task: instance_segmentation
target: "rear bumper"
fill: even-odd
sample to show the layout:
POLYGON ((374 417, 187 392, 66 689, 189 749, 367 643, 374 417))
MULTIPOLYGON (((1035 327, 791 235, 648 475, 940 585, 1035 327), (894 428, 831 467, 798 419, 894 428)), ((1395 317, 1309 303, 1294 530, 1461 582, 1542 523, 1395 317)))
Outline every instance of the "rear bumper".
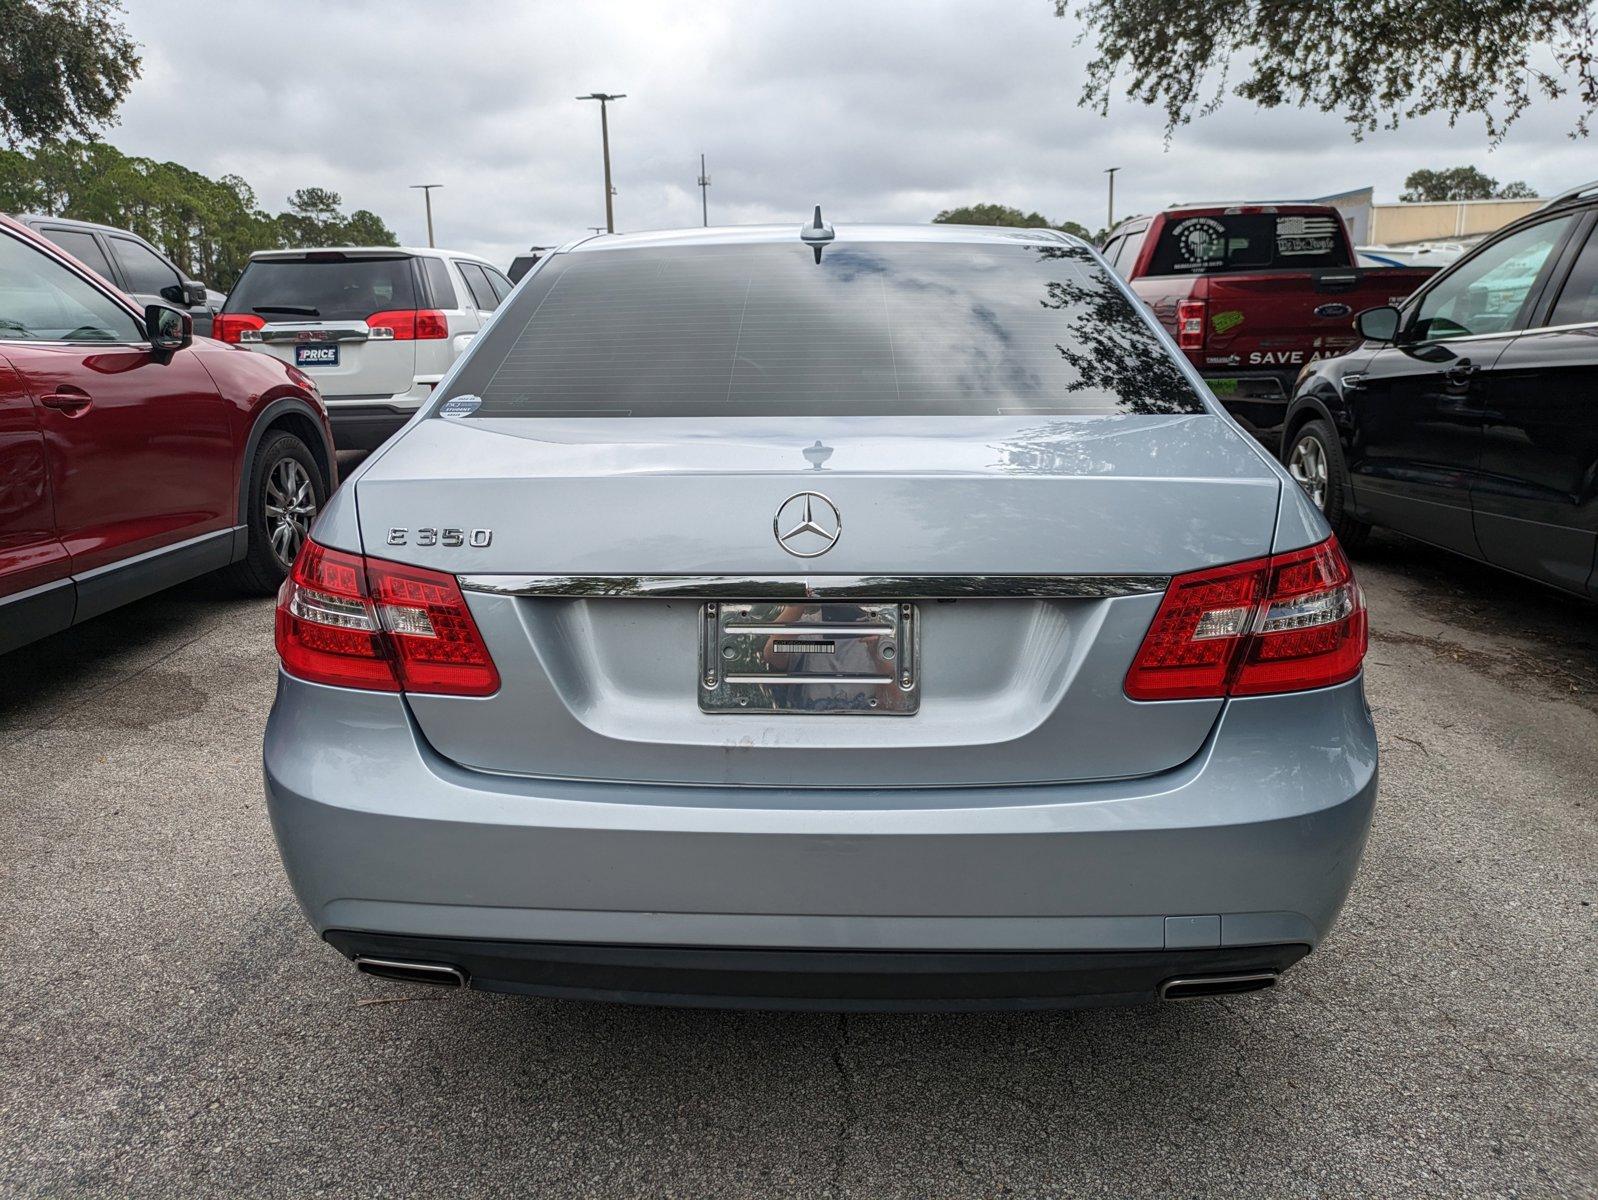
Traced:
POLYGON ((328 400, 326 404, 337 451, 375 450, 405 425, 416 412, 417 403, 393 403, 343 402, 328 400))
POLYGON ((1285 371, 1242 371, 1215 366, 1200 367, 1200 373, 1229 413, 1259 440, 1275 449, 1280 444, 1288 402, 1292 395, 1298 368, 1285 371))
POLYGON ((442 375, 417 375, 408 391, 392 395, 354 395, 324 394, 323 398, 335 436, 336 447, 340 450, 375 450, 402 427, 429 398, 442 375))
MULTIPOLYGON (((1377 786, 1375 737, 1359 681, 1302 695, 1230 701, 1201 752, 1177 770, 1134 781, 1020 787, 847 790, 649 786, 512 778, 465 770, 438 757, 422 739, 401 697, 321 687, 282 676, 264 744, 267 802, 288 875, 310 923, 336 944, 360 934, 410 938, 693 950, 1153 954, 1316 945, 1330 927, 1350 887, 1368 829, 1377 786)), ((667 988, 595 986, 589 990, 669 994, 667 988)), ((1102 995, 1149 991, 1134 985, 1094 987, 1102 995)), ((494 986, 497 972, 468 970, 481 985, 494 986)), ((508 986, 528 981, 510 972, 498 981, 508 986)), ((538 950, 497 956, 538 960, 538 950)))
POLYGON ((1008 1009, 1114 1006, 1151 1002, 1170 980, 1232 978, 1246 991, 1265 986, 1310 950, 1307 944, 1192 950, 1003 953, 728 949, 423 938, 332 929, 325 938, 351 960, 447 965, 481 990, 575 999, 686 1006, 804 1010, 890 1011, 1008 1009))

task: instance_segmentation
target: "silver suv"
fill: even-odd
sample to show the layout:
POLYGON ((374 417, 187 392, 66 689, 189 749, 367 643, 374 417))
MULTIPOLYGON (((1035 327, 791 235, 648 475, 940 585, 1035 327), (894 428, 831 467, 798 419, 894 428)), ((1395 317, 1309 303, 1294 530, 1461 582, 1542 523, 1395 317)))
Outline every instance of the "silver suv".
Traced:
POLYGON ((464 253, 444 250, 377 247, 268 251, 253 254, 216 321, 217 338, 272 355, 305 370, 322 392, 340 450, 371 449, 381 444, 411 417, 512 288, 511 282, 486 260, 464 253))
POLYGON ((277 644, 283 667, 264 745, 268 803, 288 875, 315 930, 371 974, 547 995, 744 1006, 889 1008, 1114 1004, 1261 989, 1324 939, 1348 891, 1366 836, 1377 786, 1377 744, 1362 686, 1366 609, 1345 557, 1301 487, 1222 411, 1152 317, 1082 242, 1046 230, 830 226, 810 225, 602 237, 541 260, 415 421, 333 495, 278 599, 277 644))

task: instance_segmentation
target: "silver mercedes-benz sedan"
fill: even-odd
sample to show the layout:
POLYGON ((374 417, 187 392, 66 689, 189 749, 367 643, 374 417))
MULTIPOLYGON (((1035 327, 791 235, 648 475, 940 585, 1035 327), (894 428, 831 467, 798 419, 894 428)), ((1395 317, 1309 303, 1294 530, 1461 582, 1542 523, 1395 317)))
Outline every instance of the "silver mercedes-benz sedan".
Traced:
POLYGON ((541 995, 721 1006, 878 1009, 1072 1006, 1224 994, 1264 988, 1324 939, 1352 883, 1377 793, 1377 746, 1361 680, 1367 614, 1345 556, 1297 485, 1216 405, 1160 326, 1083 242, 1046 230, 825 225, 819 212, 804 225, 595 237, 550 254, 523 280, 415 420, 360 467, 326 507, 278 600, 276 636, 283 667, 263 749, 270 812, 290 881, 315 931, 369 974, 541 995))

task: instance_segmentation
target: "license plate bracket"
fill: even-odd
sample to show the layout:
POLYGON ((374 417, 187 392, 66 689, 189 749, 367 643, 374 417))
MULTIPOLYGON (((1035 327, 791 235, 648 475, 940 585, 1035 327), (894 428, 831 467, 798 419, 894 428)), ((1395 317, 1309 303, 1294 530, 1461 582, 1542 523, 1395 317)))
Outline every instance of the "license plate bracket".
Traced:
POLYGON ((700 610, 699 703, 704 712, 867 716, 916 714, 919 707, 920 684, 917 605, 905 602, 846 602, 809 600, 788 602, 707 602, 700 610))

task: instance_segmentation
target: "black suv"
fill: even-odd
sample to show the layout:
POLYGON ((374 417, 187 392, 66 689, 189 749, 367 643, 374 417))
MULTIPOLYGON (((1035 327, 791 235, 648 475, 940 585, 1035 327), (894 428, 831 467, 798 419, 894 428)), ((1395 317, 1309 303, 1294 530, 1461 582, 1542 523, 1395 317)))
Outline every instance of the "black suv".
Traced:
POLYGON ((1594 551, 1598 551, 1598 187, 1598 180, 1566 193, 1537 212, 1505 227, 1418 289, 1401 306, 1362 311, 1354 322, 1364 341, 1341 357, 1313 362, 1299 376, 1286 419, 1282 460, 1320 506, 1344 544, 1354 549, 1376 524, 1584 596, 1598 596, 1594 551))
POLYGON ((162 303, 190 313, 196 335, 211 337, 214 317, 226 297, 210 291, 200 282, 188 278, 173 262, 139 235, 119 228, 60 217, 25 215, 16 219, 63 249, 114 286, 143 304, 162 303))

